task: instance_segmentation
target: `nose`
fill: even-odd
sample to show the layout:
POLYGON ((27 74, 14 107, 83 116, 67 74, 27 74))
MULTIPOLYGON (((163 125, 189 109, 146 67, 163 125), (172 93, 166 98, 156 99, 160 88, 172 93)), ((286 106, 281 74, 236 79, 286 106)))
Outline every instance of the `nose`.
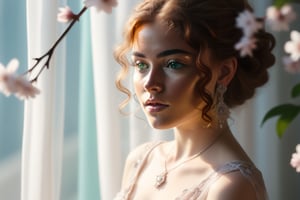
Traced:
POLYGON ((151 93, 158 93, 162 91, 163 91, 163 83, 164 79, 163 70, 159 69, 154 69, 152 68, 149 72, 145 78, 144 86, 145 90, 151 93))

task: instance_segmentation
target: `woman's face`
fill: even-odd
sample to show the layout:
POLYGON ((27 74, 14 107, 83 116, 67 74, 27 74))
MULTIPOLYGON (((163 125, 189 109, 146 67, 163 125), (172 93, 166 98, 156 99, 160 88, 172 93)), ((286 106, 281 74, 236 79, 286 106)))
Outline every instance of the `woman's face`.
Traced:
MULTIPOLYGON (((201 98, 198 91, 197 83, 199 80, 199 73, 195 65, 195 59, 196 53, 180 36, 174 29, 167 32, 168 28, 158 23, 153 24, 147 24, 141 27, 137 32, 132 51, 132 62, 134 66, 134 88, 138 99, 148 120, 152 127, 160 129, 164 129, 185 126, 189 126, 193 123, 199 123, 201 120, 201 109, 199 109, 201 104, 201 98)), ((214 84, 212 80, 206 89, 213 93, 214 84)))

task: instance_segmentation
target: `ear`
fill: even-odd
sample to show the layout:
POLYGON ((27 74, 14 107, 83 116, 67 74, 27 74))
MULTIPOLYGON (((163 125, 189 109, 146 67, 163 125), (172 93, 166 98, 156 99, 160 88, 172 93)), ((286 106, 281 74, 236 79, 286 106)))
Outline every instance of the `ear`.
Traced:
POLYGON ((227 59, 222 62, 220 67, 218 79, 218 83, 223 85, 227 86, 233 78, 236 72, 237 68, 237 59, 234 57, 232 57, 227 59))

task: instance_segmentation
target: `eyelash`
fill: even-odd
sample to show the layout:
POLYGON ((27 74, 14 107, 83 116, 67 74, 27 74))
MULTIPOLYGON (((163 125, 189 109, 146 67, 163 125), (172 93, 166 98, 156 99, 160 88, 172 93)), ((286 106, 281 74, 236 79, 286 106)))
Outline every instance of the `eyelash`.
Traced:
POLYGON ((167 67, 175 70, 179 69, 185 66, 184 64, 175 60, 169 60, 167 63, 167 67), (175 66, 175 68, 174 68, 174 64, 178 66, 175 66))
MULTIPOLYGON (((162 65, 165 67, 173 70, 178 70, 185 66, 185 64, 176 60, 172 59, 170 60, 168 60, 166 64, 162 65)), ((133 66, 137 68, 139 71, 143 71, 149 68, 149 65, 146 63, 140 60, 135 60, 137 61, 133 61, 133 66)))
POLYGON ((145 69, 149 68, 148 64, 145 64, 147 63, 140 61, 142 60, 136 60, 138 61, 134 61, 133 66, 137 68, 138 68, 139 71, 145 70, 145 69), (144 66, 141 66, 142 65, 144 66))

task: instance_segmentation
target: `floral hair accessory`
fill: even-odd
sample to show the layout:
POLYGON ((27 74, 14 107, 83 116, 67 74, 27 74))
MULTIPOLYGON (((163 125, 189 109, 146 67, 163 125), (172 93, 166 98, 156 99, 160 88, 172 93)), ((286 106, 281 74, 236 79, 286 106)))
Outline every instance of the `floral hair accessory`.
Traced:
POLYGON ((252 56, 252 50, 256 48, 256 39, 253 37, 249 37, 246 36, 242 37, 240 41, 235 45, 235 49, 240 51, 240 56, 243 57, 248 56, 246 55, 252 56))
POLYGON ((266 22, 273 31, 288 31, 290 23, 296 19, 296 14, 290 4, 286 4, 281 7, 271 6, 267 8, 266 15, 266 22))
POLYGON ((263 24, 257 20, 253 13, 248 10, 244 10, 246 11, 241 12, 236 19, 236 26, 242 30, 244 34, 244 36, 250 37, 260 29, 263 27, 263 24))
POLYGON ((257 31, 263 27, 263 23, 258 21, 255 17, 253 13, 248 10, 245 10, 238 15, 236 19, 236 27, 240 28, 243 32, 243 36, 237 44, 236 42, 235 46, 234 46, 236 50, 240 51, 240 56, 243 57, 247 56, 252 56, 252 52, 256 47, 256 40, 254 36, 254 35, 257 31))

